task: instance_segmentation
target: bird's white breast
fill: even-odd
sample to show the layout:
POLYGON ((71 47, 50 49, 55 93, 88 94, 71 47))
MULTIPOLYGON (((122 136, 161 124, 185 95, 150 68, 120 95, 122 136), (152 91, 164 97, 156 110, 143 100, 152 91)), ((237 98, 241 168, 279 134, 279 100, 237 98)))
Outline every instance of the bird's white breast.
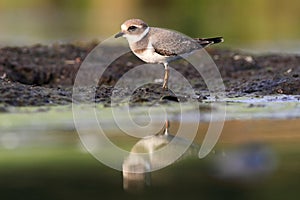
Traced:
POLYGON ((155 52, 155 50, 152 45, 151 42, 151 40, 150 39, 146 48, 137 49, 139 48, 138 46, 136 50, 133 50, 134 54, 138 57, 145 62, 150 63, 163 63, 167 62, 167 56, 163 56, 155 52))

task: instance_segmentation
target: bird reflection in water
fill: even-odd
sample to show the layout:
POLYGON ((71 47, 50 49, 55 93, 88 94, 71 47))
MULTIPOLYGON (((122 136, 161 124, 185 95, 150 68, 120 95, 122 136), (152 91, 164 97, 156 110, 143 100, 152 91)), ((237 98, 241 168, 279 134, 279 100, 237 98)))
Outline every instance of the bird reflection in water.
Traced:
MULTIPOLYGON (((255 183, 263 177, 267 177, 275 171, 277 161, 275 153, 267 144, 252 142, 247 142, 238 147, 226 150, 226 154, 224 149, 221 154, 214 151, 206 161, 208 168, 202 172, 210 175, 214 180, 232 181, 236 181, 239 183, 249 183, 249 181, 255 183)), ((184 138, 176 137, 169 132, 169 123, 166 119, 165 128, 162 133, 147 137, 140 140, 133 146, 128 157, 124 161, 122 166, 123 174, 123 189, 130 192, 138 192, 143 191, 146 187, 151 185, 151 172, 161 167, 158 166, 167 166, 172 163, 167 163, 165 156, 153 156, 154 152, 168 145, 174 150, 186 146, 187 140, 184 138)), ((180 160, 189 156, 197 156, 200 148, 200 145, 193 143, 192 144, 179 159, 180 160)))
MULTIPOLYGON (((168 166, 163 156, 162 157, 152 156, 154 152, 168 145, 172 145, 171 148, 177 149, 181 146, 186 146, 187 140, 183 138, 176 137, 169 133, 169 127, 170 123, 167 119, 165 122, 165 128, 163 132, 149 137, 143 138, 136 143, 131 150, 129 155, 124 161, 122 166, 123 174, 123 186, 124 190, 132 192, 138 192, 144 190, 146 187, 151 185, 151 171, 159 166, 168 166), (172 140, 176 140, 176 142, 172 144, 170 143, 172 140), (137 153, 146 155, 137 156, 137 153)), ((192 155, 197 155, 199 149, 198 145, 193 143, 189 148, 179 159, 192 155)))

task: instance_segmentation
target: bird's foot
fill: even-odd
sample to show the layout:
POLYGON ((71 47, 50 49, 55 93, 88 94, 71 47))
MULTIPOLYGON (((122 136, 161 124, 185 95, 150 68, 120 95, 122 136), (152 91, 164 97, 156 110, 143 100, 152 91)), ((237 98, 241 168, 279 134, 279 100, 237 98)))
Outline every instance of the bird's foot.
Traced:
POLYGON ((166 83, 164 83, 162 87, 163 90, 166 91, 168 90, 168 84, 166 83))

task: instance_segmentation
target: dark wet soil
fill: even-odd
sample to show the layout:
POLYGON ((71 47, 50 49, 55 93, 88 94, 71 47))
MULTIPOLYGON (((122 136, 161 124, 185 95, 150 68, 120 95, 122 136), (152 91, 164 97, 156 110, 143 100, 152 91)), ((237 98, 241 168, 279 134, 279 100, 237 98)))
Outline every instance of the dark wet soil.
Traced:
MULTIPOLYGON (((10 106, 24 106, 59 105, 70 104, 72 101, 72 87, 77 72, 81 64, 87 55, 96 45, 96 43, 89 43, 84 45, 64 44, 56 44, 49 46, 38 45, 27 47, 5 47, 0 50, 0 103, 1 107, 10 106)), ((248 95, 259 96, 277 94, 283 94, 300 95, 300 55, 289 55, 273 54, 259 55, 242 52, 237 50, 219 49, 210 48, 208 51, 218 67, 224 81, 227 95, 231 97, 236 97, 248 95)), ((109 105, 113 87, 117 80, 127 71, 144 63, 130 53, 127 53, 112 63, 105 72, 99 82, 99 86, 95 87, 96 93, 96 102, 103 103, 109 105)), ((174 98, 174 94, 168 91, 163 91, 160 84, 150 84, 137 89, 133 94, 131 98, 131 103, 135 104, 146 103, 184 101, 184 97, 174 98)), ((179 67, 180 63, 170 65, 177 70, 187 78, 199 95, 199 100, 207 97, 201 96, 202 92, 207 90, 205 83, 199 76, 192 67, 179 67)))

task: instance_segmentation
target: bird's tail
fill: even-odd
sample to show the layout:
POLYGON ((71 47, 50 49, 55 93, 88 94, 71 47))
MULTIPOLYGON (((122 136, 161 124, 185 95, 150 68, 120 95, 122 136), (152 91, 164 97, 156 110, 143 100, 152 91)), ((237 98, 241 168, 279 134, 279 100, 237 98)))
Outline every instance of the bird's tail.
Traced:
POLYGON ((223 37, 216 37, 212 38, 196 38, 195 40, 203 47, 210 46, 208 45, 220 43, 224 41, 223 37))

